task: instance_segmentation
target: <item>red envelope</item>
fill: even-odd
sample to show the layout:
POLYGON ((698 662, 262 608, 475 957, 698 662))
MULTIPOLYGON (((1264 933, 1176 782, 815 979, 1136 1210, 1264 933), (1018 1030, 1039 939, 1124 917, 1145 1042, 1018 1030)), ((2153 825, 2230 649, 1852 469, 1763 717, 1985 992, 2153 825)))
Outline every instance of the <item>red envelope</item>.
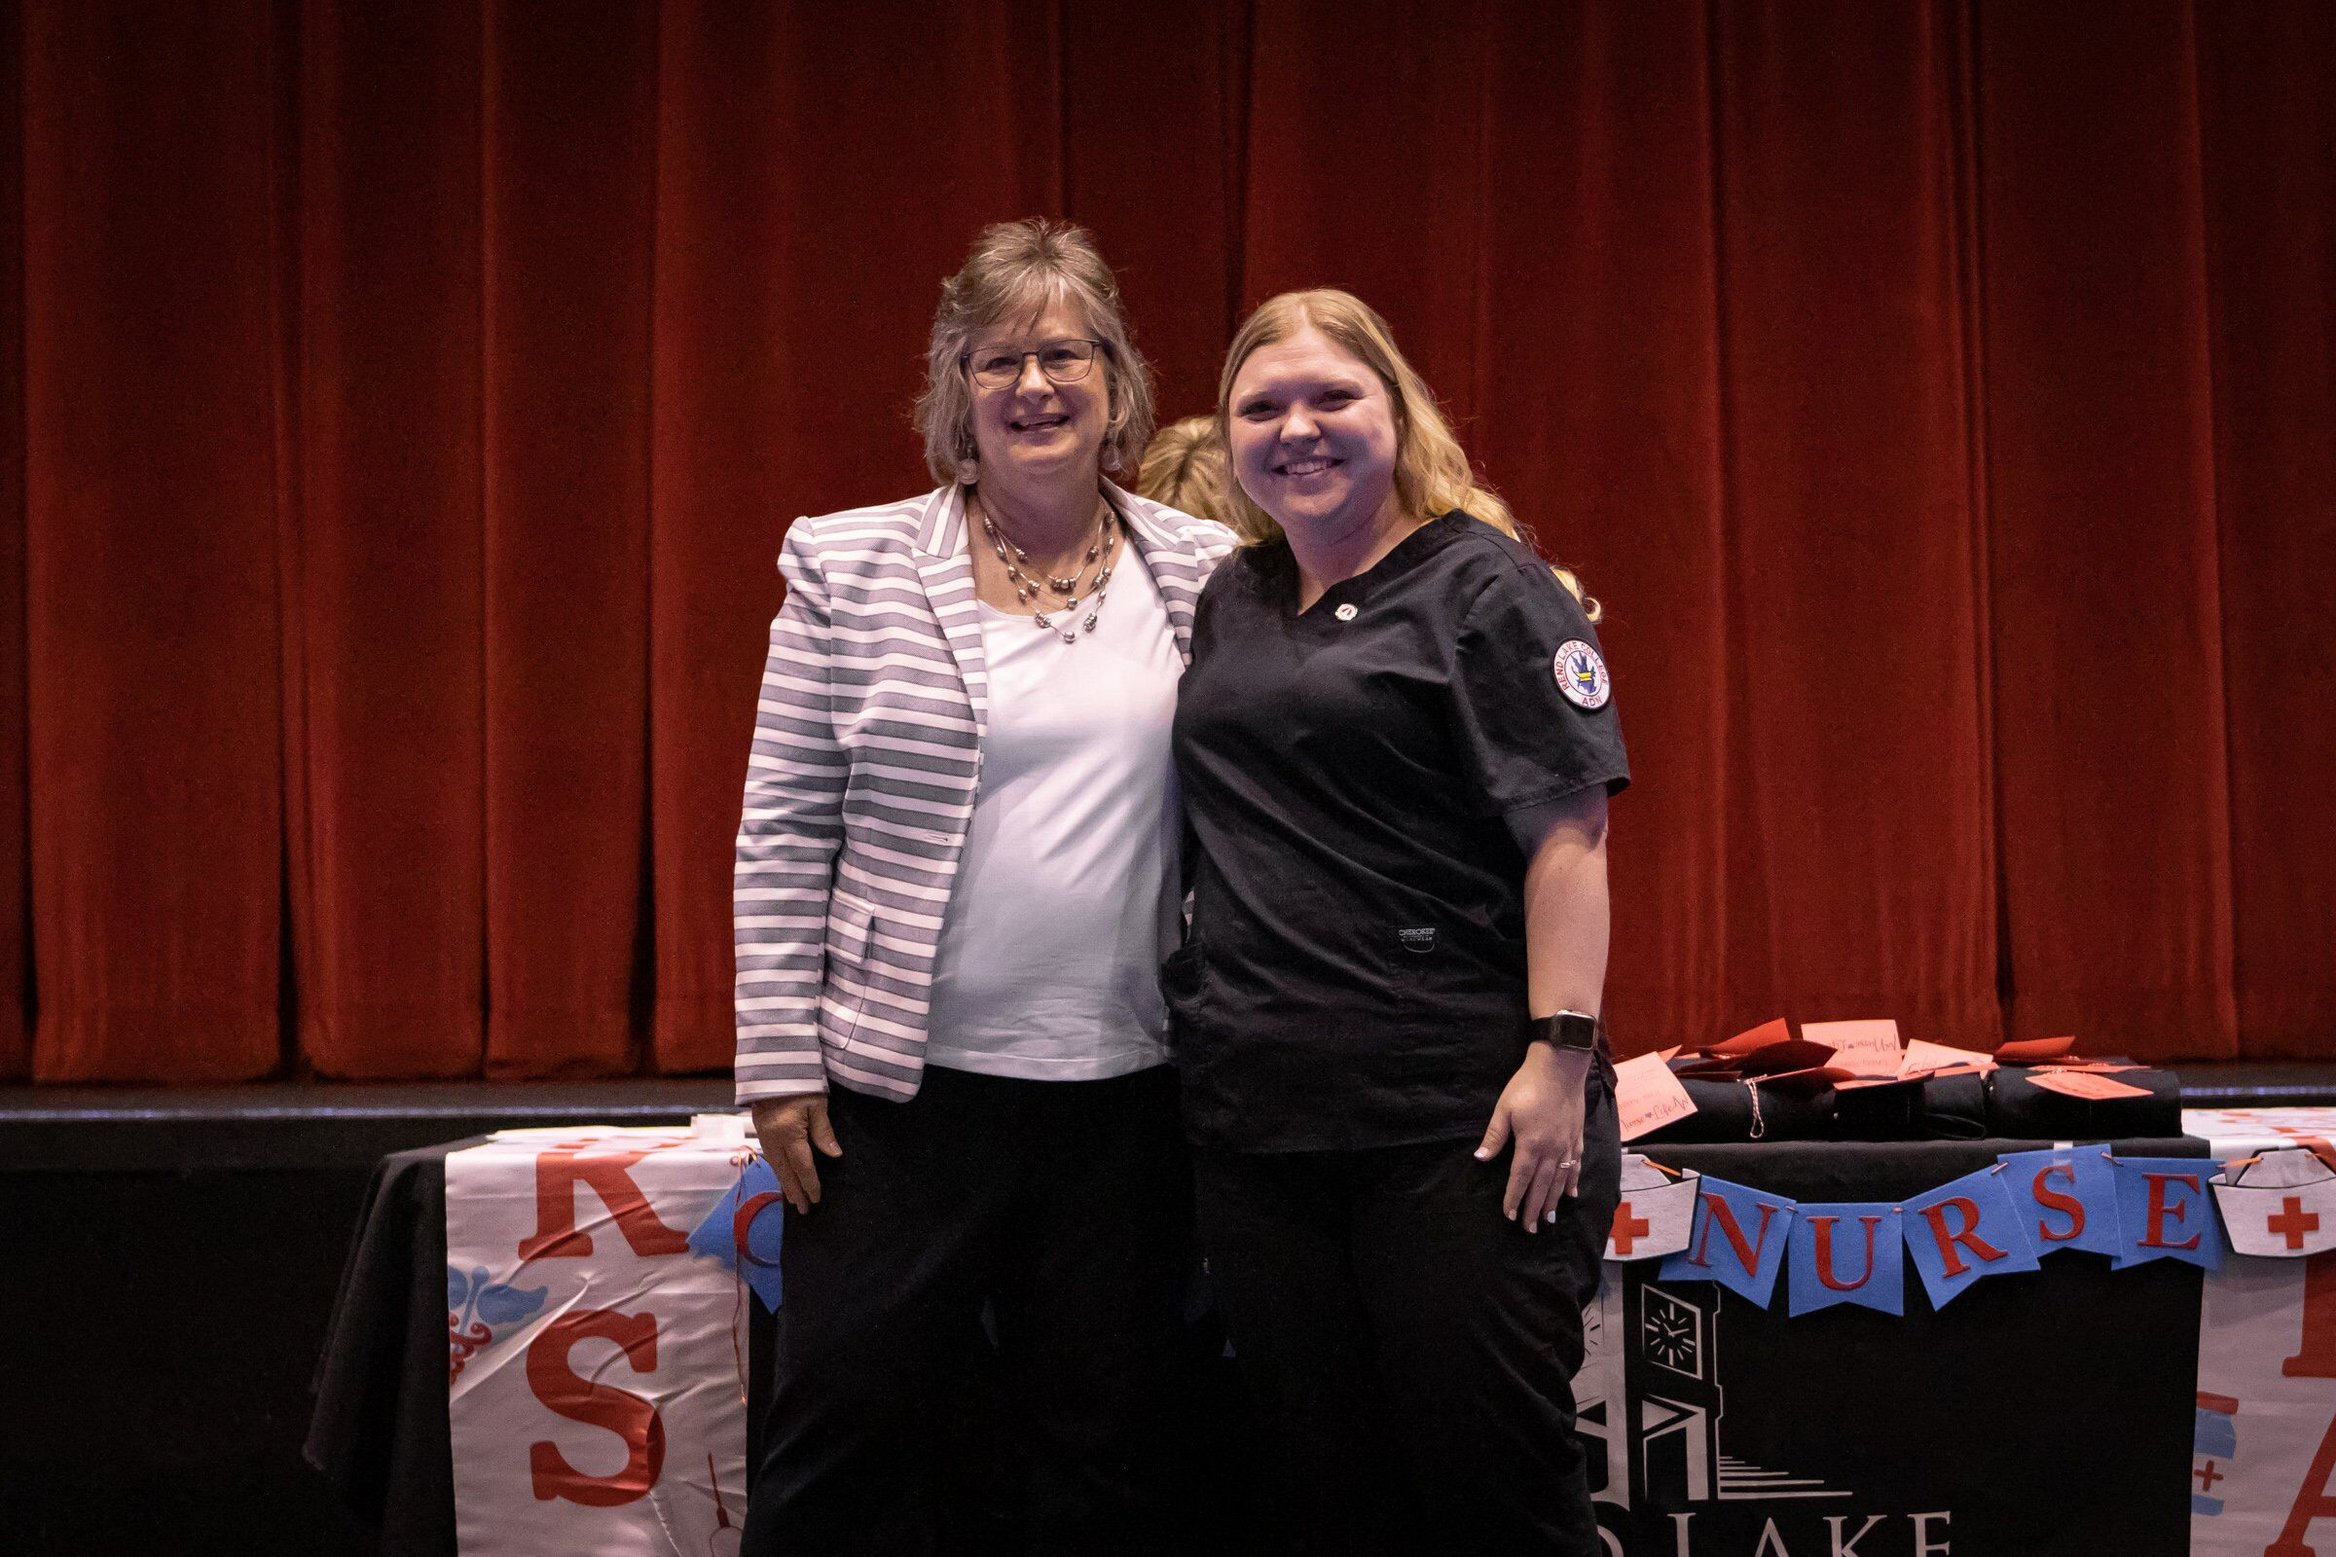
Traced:
POLYGON ((1834 1053, 1830 1046, 1801 1039, 1792 1039, 1781 1042, 1773 1042, 1738 1057, 1738 1067, 1745 1077, 1780 1075, 1824 1066, 1834 1053))
POLYGON ((1904 1052, 1896 1022, 1890 1019, 1802 1023, 1801 1039, 1831 1046, 1834 1051, 1834 1067, 1855 1075, 1894 1078, 1900 1073, 1904 1052))
POLYGON ((1621 1139, 1628 1142, 1696 1112, 1694 1104, 1679 1081, 1674 1077, 1660 1055, 1648 1053, 1615 1066, 1615 1096, 1621 1128, 1621 1139))
POLYGON ((2057 1059, 2070 1053, 2075 1041, 2072 1036, 2008 1042, 1999 1046, 1994 1052, 1994 1057, 1999 1064, 2032 1065, 2057 1059))
POLYGON ((2036 1086, 2075 1098, 2090 1100, 2105 1100, 2128 1097, 2147 1097, 2152 1095, 2148 1089, 2134 1086, 2094 1072, 2082 1071, 2051 1070, 2034 1072, 2030 1078, 2036 1086))
POLYGON ((1998 1062, 1990 1055, 1917 1039, 1909 1043, 1903 1061, 1902 1078, 1911 1078, 1916 1075, 1956 1075, 1975 1071, 1983 1073, 1997 1067, 1998 1062))
POLYGON ((1776 1043, 1790 1041, 1792 1036, 1789 1025, 1784 1018, 1777 1018, 1736 1035, 1716 1045, 1708 1046, 1702 1051, 1708 1055, 1740 1056, 1776 1043))

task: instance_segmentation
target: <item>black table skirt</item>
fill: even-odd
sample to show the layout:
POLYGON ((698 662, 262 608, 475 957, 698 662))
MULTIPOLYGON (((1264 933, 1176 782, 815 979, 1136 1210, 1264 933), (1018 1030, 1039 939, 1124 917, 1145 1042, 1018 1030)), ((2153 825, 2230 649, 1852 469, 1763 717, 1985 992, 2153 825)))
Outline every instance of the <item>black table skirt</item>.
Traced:
MULTIPOLYGON (((1727 1377, 1727 1452, 1731 1460, 1847 1484, 1853 1501, 1806 1504, 1810 1517, 1872 1505, 1880 1511, 1925 1475, 1957 1485, 1952 1549, 2043 1557, 2114 1549, 2124 1557, 2183 1557, 2186 1541, 2200 1271, 2168 1260, 2117 1272, 2099 1255, 2059 1253, 2038 1272, 1981 1281, 1942 1314, 1933 1312, 1909 1263, 1904 1317, 1845 1307, 1789 1318, 1783 1282, 1765 1311, 1705 1284, 1659 1284, 1705 1308, 1727 1377)), ((317 1398, 306 1454, 358 1513, 380 1525, 384 1557, 453 1557, 456 1547, 447 1409, 444 1160, 460 1143, 390 1156, 377 1169, 316 1380, 317 1398)), ((1989 1139, 1890 1143, 1796 1142, 1648 1147, 1657 1160, 1807 1201, 1901 1201, 2040 1142, 1989 1139)), ((1752 1551, 1764 1509, 1799 1506, 1740 1501, 1697 1505, 1697 1551, 1752 1551)), ((1629 1550, 1672 1553, 1670 1512, 1646 1506, 1629 1516, 1601 1515, 1628 1532, 1629 1550)), ((1210 1397, 1224 1468, 1238 1482, 1247 1452, 1235 1394, 1210 1397)), ((2203 1156, 2204 1142, 2183 1138, 2114 1143, 2123 1155, 2203 1156)), ((1623 1266, 1629 1312, 1639 1313, 1659 1261, 1623 1266)))

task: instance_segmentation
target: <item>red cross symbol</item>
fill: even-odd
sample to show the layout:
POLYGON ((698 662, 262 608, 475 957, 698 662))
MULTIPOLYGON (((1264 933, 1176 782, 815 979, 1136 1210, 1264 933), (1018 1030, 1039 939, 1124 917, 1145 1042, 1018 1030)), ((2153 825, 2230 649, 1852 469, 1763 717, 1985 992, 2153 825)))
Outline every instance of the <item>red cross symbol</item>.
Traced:
POLYGON ((2200 1481, 2202 1493, 2210 1493, 2213 1485, 2217 1482, 2227 1478, 2216 1473, 2213 1460, 2208 1460, 2202 1468, 2194 1473, 2195 1478, 2200 1481))
POLYGON ((1636 1239, 1649 1233, 1652 1226, 1647 1220, 1634 1216, 1630 1202, 1624 1200, 1617 1207, 1610 1237, 1617 1255, 1627 1258, 1632 1252, 1636 1239))
POLYGON ((2289 1250, 2303 1249, 2305 1235, 2317 1230, 2320 1225, 2318 1213, 2306 1213, 2298 1196, 2284 1197, 2282 1213, 2267 1219, 2266 1231, 2283 1236, 2289 1250))

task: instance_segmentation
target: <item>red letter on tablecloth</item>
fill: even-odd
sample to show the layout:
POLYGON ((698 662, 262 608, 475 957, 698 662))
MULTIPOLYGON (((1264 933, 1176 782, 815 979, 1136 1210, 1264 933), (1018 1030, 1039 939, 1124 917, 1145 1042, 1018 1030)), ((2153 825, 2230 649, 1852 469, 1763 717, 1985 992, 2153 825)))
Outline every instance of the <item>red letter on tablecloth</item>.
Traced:
POLYGON ((627 1170, 647 1155, 644 1150, 592 1153, 587 1151, 547 1150, 536 1159, 537 1232, 517 1246, 521 1259, 590 1255, 594 1249, 592 1237, 576 1227, 575 1194, 577 1184, 589 1185, 606 1205, 635 1254, 644 1257, 686 1254, 687 1236, 661 1221, 627 1170))
POLYGON ((2286 1377, 2336 1378, 2336 1250, 2308 1256, 2305 1262, 2305 1291, 2302 1306, 2302 1340, 2298 1352, 2283 1362, 2282 1373, 2286 1377))
POLYGON ((1864 1227, 1865 1245, 1863 1269, 1855 1281, 1846 1282, 1836 1279, 1833 1267, 1833 1227, 1838 1218, 1829 1215, 1809 1218, 1813 1230, 1815 1267, 1819 1279, 1826 1288, 1833 1291, 1855 1291, 1867 1284, 1873 1273, 1877 1229, 1882 1219, 1878 1216, 1867 1215, 1859 1218, 1864 1227))
POLYGON ((558 1497, 589 1507, 613 1507, 641 1498, 658 1482, 665 1450, 665 1435, 658 1409, 638 1395, 581 1378, 570 1365, 570 1350, 581 1340, 596 1338, 616 1342, 637 1373, 656 1369, 657 1326, 654 1314, 626 1315, 609 1310, 579 1310, 552 1320, 528 1346, 526 1372, 530 1387, 544 1405, 565 1418, 611 1431, 624 1441, 629 1452, 624 1467, 611 1478, 592 1477, 575 1470, 555 1443, 540 1440, 530 1445, 529 1458, 534 1496, 541 1501, 558 1497))
POLYGON ((2315 1549, 2304 1542, 2311 1523, 2320 1518, 2336 1518, 2336 1497, 2329 1494, 2330 1475, 2336 1472, 2336 1422, 2332 1422, 2315 1454, 2289 1515, 2276 1540, 2265 1549, 2264 1557, 2313 1557, 2315 1549))
POLYGON ((2186 1242, 2168 1242, 2162 1237, 2165 1222, 2169 1217, 2178 1223, 2186 1220, 2187 1204, 2168 1204, 2165 1189, 2167 1182, 2182 1182, 2195 1193, 2199 1187, 2199 1177, 2194 1174, 2175 1174, 2144 1171, 2144 1177, 2150 1182, 2146 1208, 2146 1232, 2140 1243, 2141 1247, 2189 1250, 2198 1247, 2201 1235, 2194 1232, 2186 1242))
POLYGON ((1922 1209, 1921 1214, 1929 1225, 1941 1257, 1943 1273, 1948 1279, 1963 1276, 1968 1268, 1952 1246, 1959 1244, 1970 1250, 1981 1263, 1989 1263, 2006 1257, 2004 1252, 1989 1245, 1976 1234, 1980 1213, 1976 1203, 1967 1197, 1955 1196, 1922 1209), (1946 1211, 1959 1207, 1963 1222, 1961 1229, 1951 1232, 1947 1228, 1946 1211))
POLYGON ((1760 1251, 1764 1248, 1766 1233, 1776 1207, 1761 1202, 1757 1237, 1748 1244, 1727 1202, 1719 1196, 1706 1193, 1703 1197, 1708 1213, 1696 1253, 1690 1263, 1708 1268, 1708 1244, 1711 1226, 1717 1223, 1736 1254, 1744 1271, 1749 1274, 1758 1271, 1760 1251))
POLYGON ((2051 1232, 2040 1217, 2036 1223, 2037 1238, 2043 1242, 2069 1241, 2081 1235, 2086 1227, 2086 1211, 2080 1198, 2047 1188, 2047 1180, 2056 1175, 2066 1178, 2070 1185, 2074 1186, 2074 1169, 2064 1162, 2046 1166, 2036 1174, 2032 1187, 2033 1198, 2040 1205, 2067 1215, 2071 1219, 2067 1232, 2051 1232))

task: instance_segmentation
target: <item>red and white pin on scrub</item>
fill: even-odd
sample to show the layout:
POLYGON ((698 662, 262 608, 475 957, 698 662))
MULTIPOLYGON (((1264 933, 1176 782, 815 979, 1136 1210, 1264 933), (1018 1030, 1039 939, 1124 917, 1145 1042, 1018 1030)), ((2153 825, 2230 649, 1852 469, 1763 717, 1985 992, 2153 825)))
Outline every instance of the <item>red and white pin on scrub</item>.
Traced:
POLYGON ((1597 649, 1586 641, 1577 639, 1564 642, 1554 657, 1554 672, 1562 693, 1569 701, 1586 710, 1596 710, 1609 702, 1611 686, 1606 665, 1597 649))

